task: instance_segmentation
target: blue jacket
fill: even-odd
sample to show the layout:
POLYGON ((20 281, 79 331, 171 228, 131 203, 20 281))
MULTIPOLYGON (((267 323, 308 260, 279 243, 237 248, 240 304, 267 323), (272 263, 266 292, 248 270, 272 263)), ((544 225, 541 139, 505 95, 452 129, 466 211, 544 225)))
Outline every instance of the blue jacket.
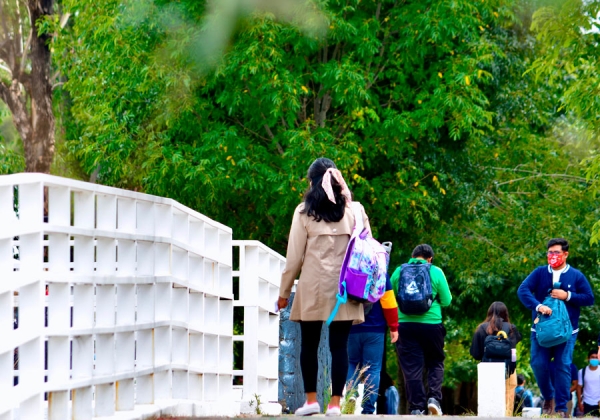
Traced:
POLYGON ((389 277, 388 275, 386 282, 386 291, 379 301, 374 303, 365 318, 365 322, 363 323, 352 326, 350 333, 361 333, 366 332, 385 333, 389 326, 390 331, 398 331, 398 307, 389 277))
MULTIPOLYGON (((562 272, 560 277, 561 289, 571 293, 565 302, 573 329, 573 333, 579 332, 578 325, 581 306, 590 306, 594 304, 594 296, 589 283, 585 276, 578 270, 567 264, 566 270, 562 272)), ((552 269, 548 264, 537 268, 523 281, 518 290, 518 296, 520 300, 526 307, 532 311, 532 321, 537 316, 536 307, 541 304, 552 288, 553 276, 552 269)))
POLYGON ((524 388, 524 386, 520 385, 515 388, 515 395, 521 394, 522 403, 522 407, 533 407, 533 395, 531 391, 527 389, 524 388))

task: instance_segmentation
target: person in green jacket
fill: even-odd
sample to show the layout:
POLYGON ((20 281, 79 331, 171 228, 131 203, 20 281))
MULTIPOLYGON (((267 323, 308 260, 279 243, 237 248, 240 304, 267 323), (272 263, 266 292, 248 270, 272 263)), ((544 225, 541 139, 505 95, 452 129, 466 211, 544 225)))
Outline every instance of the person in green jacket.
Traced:
MULTIPOLYGON (((403 294, 398 294, 399 285, 402 281, 402 267, 408 272, 414 268, 409 265, 418 264, 426 264, 429 268, 429 273, 431 288, 431 307, 425 312, 421 314, 405 314, 399 309, 399 338, 396 344, 399 361, 404 377, 410 415, 424 415, 426 408, 430 415, 442 415, 441 403, 442 395, 442 384, 444 376, 444 340, 446 333, 442 320, 442 308, 450 305, 452 298, 446 278, 442 270, 438 267, 432 264, 434 253, 432 247, 427 244, 420 244, 412 251, 412 257, 408 263, 397 268, 391 276, 391 283, 400 305, 403 294), (427 375, 428 391, 426 392, 423 380, 423 368, 427 368, 427 375)), ((411 293, 413 287, 416 291, 422 286, 412 282, 407 285, 407 292, 411 293)))

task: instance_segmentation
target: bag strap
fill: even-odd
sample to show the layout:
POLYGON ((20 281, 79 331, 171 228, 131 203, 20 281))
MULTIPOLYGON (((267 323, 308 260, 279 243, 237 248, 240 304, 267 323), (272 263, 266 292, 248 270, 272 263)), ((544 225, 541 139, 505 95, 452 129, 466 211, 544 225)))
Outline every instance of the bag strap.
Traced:
POLYGON ((354 214, 354 216, 355 222, 353 231, 352 236, 357 237, 361 234, 364 228, 364 224, 362 215, 361 204, 358 202, 352 202, 351 205, 352 210, 354 214))
POLYGON ((582 385, 582 391, 585 385, 585 374, 587 370, 587 366, 582 369, 582 382, 581 387, 582 385))
POLYGON ((329 317, 326 322, 326 326, 328 326, 328 328, 335 317, 338 311, 341 304, 343 304, 347 303, 347 295, 346 284, 343 280, 342 285, 344 291, 342 296, 339 292, 336 296, 336 304, 329 317))
MULTIPOLYGON (((354 214, 355 224, 345 255, 340 273, 340 277, 343 276, 346 267, 348 263, 348 252, 353 243, 354 239, 359 236, 364 228, 364 225, 362 217, 361 204, 358 202, 351 202, 351 208, 354 214)), ((338 292, 336 295, 336 304, 333 309, 332 312, 326 321, 326 325, 329 326, 337 314, 338 311, 341 304, 347 303, 347 295, 346 282, 340 278, 341 282, 338 288, 338 292)))
MULTIPOLYGON (((498 336, 500 332, 504 332, 509 340, 510 340, 510 324, 503 321, 501 330, 497 331, 495 335, 496 336, 498 336)), ((487 327, 489 326, 489 322, 487 322, 482 324, 483 327, 484 325, 484 331, 487 331, 487 327)), ((495 334, 490 334, 493 335, 495 334)))

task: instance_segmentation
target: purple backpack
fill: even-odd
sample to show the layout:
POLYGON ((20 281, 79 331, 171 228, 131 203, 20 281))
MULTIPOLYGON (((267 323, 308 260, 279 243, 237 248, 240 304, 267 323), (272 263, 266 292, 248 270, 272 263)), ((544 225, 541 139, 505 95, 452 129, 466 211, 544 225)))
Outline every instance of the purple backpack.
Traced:
POLYGON ((340 273, 339 286, 336 305, 326 323, 330 325, 338 311, 340 305, 346 303, 348 298, 360 302, 377 302, 385 292, 389 254, 388 247, 392 247, 390 243, 381 244, 371 236, 370 231, 364 227, 361 206, 359 202, 353 202, 351 206, 355 217, 355 224, 346 252, 340 273))

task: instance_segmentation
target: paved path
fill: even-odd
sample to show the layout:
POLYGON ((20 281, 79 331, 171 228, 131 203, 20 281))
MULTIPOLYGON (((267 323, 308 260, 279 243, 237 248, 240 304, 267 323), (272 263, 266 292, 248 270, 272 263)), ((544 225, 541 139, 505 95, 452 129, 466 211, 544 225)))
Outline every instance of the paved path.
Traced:
MULTIPOLYGON (((368 416, 350 415, 342 415, 341 418, 345 420, 366 420, 376 418, 391 419, 421 419, 423 420, 429 416, 393 415, 372 415, 368 416)), ((296 418, 300 418, 293 415, 288 415, 276 417, 249 415, 242 415, 234 418, 248 418, 279 419, 290 420, 296 418)), ((471 418, 478 418, 475 416, 468 416, 464 415, 462 416, 442 416, 442 420, 465 420, 466 417, 471 418)), ((186 418, 161 418, 157 420, 199 420, 209 418, 207 417, 186 418)), ((510 417, 486 417, 486 420, 507 419, 510 417)), ((324 414, 310 416, 310 418, 325 418, 324 414)))

